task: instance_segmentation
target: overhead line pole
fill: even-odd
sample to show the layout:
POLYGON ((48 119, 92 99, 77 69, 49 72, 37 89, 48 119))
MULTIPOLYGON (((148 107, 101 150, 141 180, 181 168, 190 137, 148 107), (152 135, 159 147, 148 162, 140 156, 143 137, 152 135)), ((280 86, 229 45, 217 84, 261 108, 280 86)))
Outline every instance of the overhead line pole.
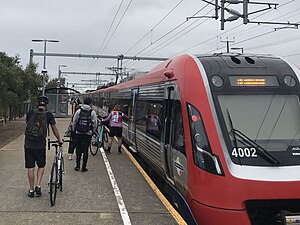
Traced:
POLYGON ((77 54, 59 53, 40 53, 34 52, 31 48, 30 53, 30 62, 34 61, 33 60, 32 58, 35 56, 46 56, 65 57, 84 58, 92 58, 96 59, 101 58, 112 59, 116 59, 123 60, 121 59, 138 60, 145 60, 160 61, 164 61, 168 59, 169 58, 157 57, 146 57, 132 56, 116 55, 118 56, 108 55, 101 55, 83 54, 77 54))
POLYGON ((97 73, 82 72, 75 72, 61 71, 61 74, 65 74, 78 75, 96 75, 111 76, 115 76, 115 74, 107 73, 95 72, 97 73))

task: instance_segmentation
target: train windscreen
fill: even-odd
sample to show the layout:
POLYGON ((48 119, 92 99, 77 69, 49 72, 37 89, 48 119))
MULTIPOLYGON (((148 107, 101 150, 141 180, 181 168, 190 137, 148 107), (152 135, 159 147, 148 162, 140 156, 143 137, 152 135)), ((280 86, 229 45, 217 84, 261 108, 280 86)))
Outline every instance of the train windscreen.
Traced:
POLYGON ((224 136, 228 138, 228 147, 231 158, 235 163, 250 165, 292 165, 299 164, 300 150, 300 110, 299 99, 297 95, 219 95, 218 98, 225 126, 223 130, 224 136))

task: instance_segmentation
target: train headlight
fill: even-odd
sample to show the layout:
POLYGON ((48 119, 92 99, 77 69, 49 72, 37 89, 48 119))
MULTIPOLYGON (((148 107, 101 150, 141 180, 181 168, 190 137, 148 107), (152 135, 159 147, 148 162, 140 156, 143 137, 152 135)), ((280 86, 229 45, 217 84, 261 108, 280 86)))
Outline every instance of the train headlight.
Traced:
POLYGON ((211 81, 214 86, 219 87, 223 86, 224 82, 222 78, 218 75, 214 75, 213 77, 212 75, 211 81))
POLYGON ((218 175, 224 175, 218 156, 213 154, 210 145, 206 132, 202 118, 200 113, 195 107, 190 104, 188 104, 189 117, 190 123, 190 132, 192 139, 192 144, 194 160, 195 165, 204 170, 210 173, 212 173, 218 175))
POLYGON ((285 77, 284 75, 284 82, 287 86, 292 87, 294 87, 296 85, 296 81, 295 78, 290 75, 286 75, 285 77))

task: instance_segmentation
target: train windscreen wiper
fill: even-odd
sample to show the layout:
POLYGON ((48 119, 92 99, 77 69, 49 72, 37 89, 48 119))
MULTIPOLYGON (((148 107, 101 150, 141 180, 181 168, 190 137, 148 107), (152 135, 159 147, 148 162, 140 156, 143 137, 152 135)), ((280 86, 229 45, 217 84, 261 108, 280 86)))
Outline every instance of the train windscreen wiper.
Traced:
POLYGON ((237 138, 235 137, 239 137, 242 141, 238 140, 241 142, 245 145, 248 145, 257 149, 260 156, 268 162, 275 166, 277 166, 281 163, 276 158, 269 153, 268 152, 268 151, 251 139, 246 135, 239 130, 234 128, 233 125, 231 117, 229 112, 227 108, 228 117, 231 127, 231 131, 232 133, 234 138, 234 142, 237 148, 237 138))

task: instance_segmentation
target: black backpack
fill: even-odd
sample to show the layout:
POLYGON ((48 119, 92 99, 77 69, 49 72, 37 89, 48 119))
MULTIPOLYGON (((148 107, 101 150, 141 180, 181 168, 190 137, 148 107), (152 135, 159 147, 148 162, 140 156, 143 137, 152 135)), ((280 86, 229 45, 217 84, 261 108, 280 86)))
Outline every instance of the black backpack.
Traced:
POLYGON ((93 109, 89 110, 80 109, 79 117, 76 126, 76 131, 80 132, 81 133, 86 133, 92 130, 92 123, 91 114, 92 110, 93 109))
POLYGON ((27 123, 26 129, 25 132, 26 137, 34 141, 38 141, 43 139, 46 138, 47 134, 48 123, 47 120, 46 111, 42 110, 43 111, 38 110, 34 110, 34 112, 27 123))

